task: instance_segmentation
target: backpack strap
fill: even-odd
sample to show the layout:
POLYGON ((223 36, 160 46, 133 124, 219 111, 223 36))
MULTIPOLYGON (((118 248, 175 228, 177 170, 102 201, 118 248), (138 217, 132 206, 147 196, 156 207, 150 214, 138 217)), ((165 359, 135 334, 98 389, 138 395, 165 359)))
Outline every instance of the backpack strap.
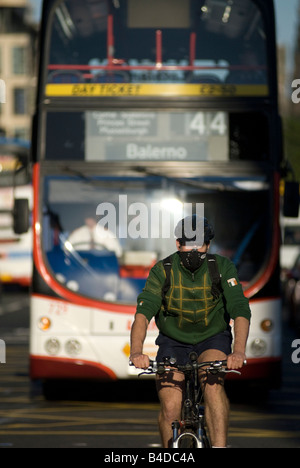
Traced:
POLYGON ((167 316, 168 314, 168 307, 166 298, 166 294, 167 294, 171 286, 171 280, 172 260, 172 256, 170 256, 163 260, 163 264, 166 275, 166 279, 164 285, 162 289, 162 303, 164 310, 164 315, 167 316))
POLYGON ((218 264, 217 263, 216 256, 211 254, 207 254, 208 269, 212 283, 211 293, 214 298, 214 299, 218 299, 223 293, 223 289, 221 283, 221 276, 219 270, 218 264))

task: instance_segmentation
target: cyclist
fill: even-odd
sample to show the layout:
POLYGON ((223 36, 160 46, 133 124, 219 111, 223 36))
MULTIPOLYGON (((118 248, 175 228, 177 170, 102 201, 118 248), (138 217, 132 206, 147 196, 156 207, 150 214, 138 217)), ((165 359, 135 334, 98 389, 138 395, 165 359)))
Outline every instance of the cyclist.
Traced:
MULTIPOLYGON (((179 365, 185 365, 189 360, 189 354, 193 351, 197 352, 200 362, 228 359, 228 368, 236 370, 243 367, 251 317, 249 302, 245 297, 234 264, 226 258, 218 255, 212 256, 208 254, 211 241, 214 237, 214 230, 207 220, 194 215, 181 221, 175 229, 177 252, 170 257, 171 271, 167 273, 165 260, 157 263, 151 271, 144 290, 138 298, 137 311, 131 333, 131 360, 136 368, 145 369, 149 367, 149 357, 143 354, 143 347, 150 321, 154 316, 160 332, 156 342, 159 347, 157 361, 161 361, 165 357, 175 357, 179 365), (232 336, 230 323, 234 319, 234 347, 232 352, 232 336), (215 261, 218 274, 212 275, 210 263, 215 261), (169 280, 168 291, 164 291, 168 274, 169 280)), ((229 402, 225 393, 223 377, 203 376, 203 389, 206 412, 206 419, 213 447, 225 448, 227 443, 229 412, 229 402)), ((163 446, 168 449, 172 440, 172 422, 181 418, 181 410, 183 398, 184 377, 181 373, 174 371, 157 377, 157 386, 161 407, 159 423, 163 446)))

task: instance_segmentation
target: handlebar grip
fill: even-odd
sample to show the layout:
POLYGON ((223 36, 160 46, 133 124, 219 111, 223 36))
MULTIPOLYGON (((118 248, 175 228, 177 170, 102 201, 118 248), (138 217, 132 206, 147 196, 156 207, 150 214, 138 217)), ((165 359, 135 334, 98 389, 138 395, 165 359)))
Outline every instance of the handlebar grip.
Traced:
MULTIPOLYGON (((153 367, 156 363, 156 361, 149 360, 149 367, 153 367)), ((134 367, 134 363, 130 360, 129 362, 129 366, 134 367)))

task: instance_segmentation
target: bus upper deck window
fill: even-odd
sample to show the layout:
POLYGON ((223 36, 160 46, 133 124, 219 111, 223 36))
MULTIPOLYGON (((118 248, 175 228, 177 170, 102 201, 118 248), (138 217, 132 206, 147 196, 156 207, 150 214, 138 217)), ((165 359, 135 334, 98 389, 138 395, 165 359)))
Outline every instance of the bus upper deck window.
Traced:
POLYGON ((51 39, 47 83, 57 87, 62 84, 125 83, 174 83, 191 85, 200 83, 216 85, 224 84, 256 86, 259 93, 268 94, 268 89, 258 87, 268 83, 266 32, 262 12, 254 0, 121 0, 64 0, 57 4, 51 27, 51 39))

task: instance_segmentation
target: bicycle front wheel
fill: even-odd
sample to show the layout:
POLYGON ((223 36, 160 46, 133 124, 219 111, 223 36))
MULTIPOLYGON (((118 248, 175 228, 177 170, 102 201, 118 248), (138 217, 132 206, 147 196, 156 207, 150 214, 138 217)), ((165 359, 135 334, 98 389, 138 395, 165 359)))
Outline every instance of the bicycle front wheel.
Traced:
POLYGON ((198 439, 196 435, 192 432, 186 431, 186 432, 182 433, 173 444, 173 448, 192 449, 204 448, 204 445, 202 441, 198 439))

